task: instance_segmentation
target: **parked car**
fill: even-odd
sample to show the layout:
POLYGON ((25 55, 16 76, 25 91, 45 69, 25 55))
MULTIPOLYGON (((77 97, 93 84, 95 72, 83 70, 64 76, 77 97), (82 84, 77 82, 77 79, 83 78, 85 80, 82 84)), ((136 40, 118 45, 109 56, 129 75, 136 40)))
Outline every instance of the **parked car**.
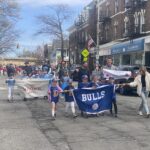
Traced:
MULTIPOLYGON (((133 82, 135 78, 139 72, 139 68, 141 67, 137 66, 127 66, 123 65, 125 66, 119 66, 118 69, 122 71, 131 71, 131 77, 127 78, 117 79, 115 81, 116 84, 128 83, 133 82)), ((118 88, 117 91, 118 92, 122 95, 127 95, 132 93, 136 93, 136 87, 123 86, 123 87, 118 88)))

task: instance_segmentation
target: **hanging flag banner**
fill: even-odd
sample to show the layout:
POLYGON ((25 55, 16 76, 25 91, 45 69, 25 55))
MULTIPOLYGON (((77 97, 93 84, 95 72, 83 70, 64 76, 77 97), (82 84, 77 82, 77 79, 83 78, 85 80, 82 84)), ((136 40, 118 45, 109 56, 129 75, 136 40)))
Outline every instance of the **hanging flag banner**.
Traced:
POLYGON ((99 113, 110 110, 112 108, 112 104, 114 93, 114 86, 112 85, 105 85, 95 89, 79 89, 73 90, 73 94, 74 98, 76 101, 80 110, 87 113, 88 114, 94 114, 99 113))
POLYGON ((127 79, 131 77, 131 71, 125 71, 115 70, 103 69, 103 72, 104 78, 110 78, 111 77, 115 79, 120 79, 124 78, 127 79))

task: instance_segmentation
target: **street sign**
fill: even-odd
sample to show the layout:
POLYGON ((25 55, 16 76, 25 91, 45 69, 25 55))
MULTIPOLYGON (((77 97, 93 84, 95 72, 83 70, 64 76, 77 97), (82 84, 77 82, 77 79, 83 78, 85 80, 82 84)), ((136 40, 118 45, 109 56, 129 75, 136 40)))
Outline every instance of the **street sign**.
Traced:
POLYGON ((81 56, 88 57, 89 55, 89 51, 87 49, 83 49, 85 50, 82 50, 81 54, 83 55, 81 56))
POLYGON ((88 61, 88 57, 84 57, 83 60, 83 62, 87 62, 88 61))

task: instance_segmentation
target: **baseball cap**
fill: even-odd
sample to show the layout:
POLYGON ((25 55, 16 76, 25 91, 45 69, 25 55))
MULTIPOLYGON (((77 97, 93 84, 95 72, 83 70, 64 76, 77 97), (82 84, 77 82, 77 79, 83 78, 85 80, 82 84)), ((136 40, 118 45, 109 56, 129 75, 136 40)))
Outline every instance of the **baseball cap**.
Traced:
POLYGON ((88 79, 88 76, 87 75, 83 75, 82 78, 83 79, 88 79))
POLYGON ((55 78, 54 79, 53 77, 52 82, 58 82, 59 79, 55 78))

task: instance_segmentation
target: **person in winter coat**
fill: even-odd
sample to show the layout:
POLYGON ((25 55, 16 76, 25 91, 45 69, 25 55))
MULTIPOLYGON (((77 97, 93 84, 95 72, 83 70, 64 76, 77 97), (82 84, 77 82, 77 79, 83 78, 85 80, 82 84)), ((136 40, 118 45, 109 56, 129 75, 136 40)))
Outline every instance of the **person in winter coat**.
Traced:
POLYGON ((88 78, 88 82, 90 82, 90 73, 88 67, 88 63, 86 62, 85 61, 79 71, 78 75, 79 83, 83 82, 82 81, 82 78, 85 74, 88 78))
POLYGON ((139 71, 139 75, 137 75, 137 76, 134 81, 135 82, 128 83, 130 84, 126 84, 124 85, 128 85, 132 87, 137 87, 137 93, 140 97, 142 101, 141 100, 141 104, 139 108, 139 115, 143 115, 143 111, 146 112, 146 117, 149 118, 150 114, 149 108, 148 105, 148 99, 150 88, 150 73, 148 73, 145 67, 141 67, 139 71))

